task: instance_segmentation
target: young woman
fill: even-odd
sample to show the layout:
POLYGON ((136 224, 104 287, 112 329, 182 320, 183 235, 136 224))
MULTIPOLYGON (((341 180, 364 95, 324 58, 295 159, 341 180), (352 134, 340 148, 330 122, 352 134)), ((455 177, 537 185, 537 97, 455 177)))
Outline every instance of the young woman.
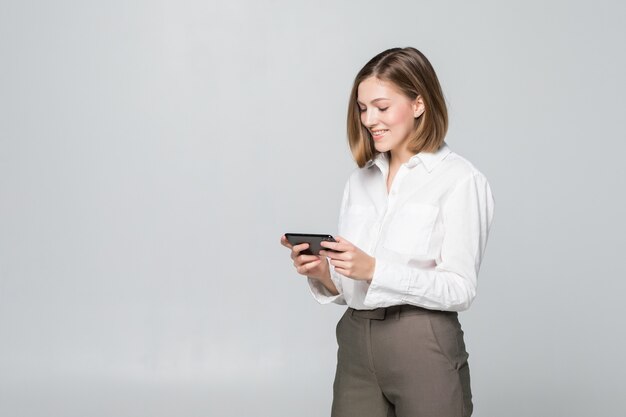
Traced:
POLYGON ((348 308, 337 324, 338 360, 333 390, 332 417, 468 417, 473 409, 467 351, 457 312, 468 309, 476 294, 477 276, 485 249, 494 211, 494 200, 487 179, 469 161, 452 151, 444 140, 448 124, 446 104, 437 76, 428 59, 413 47, 388 49, 373 58, 356 75, 348 107, 348 142, 357 165, 345 185, 339 217, 337 243, 323 241, 322 246, 336 251, 321 251, 320 256, 300 254, 309 244, 290 245, 282 235, 280 243, 291 249, 291 257, 298 273, 307 276, 312 294, 321 303, 347 304, 348 308))

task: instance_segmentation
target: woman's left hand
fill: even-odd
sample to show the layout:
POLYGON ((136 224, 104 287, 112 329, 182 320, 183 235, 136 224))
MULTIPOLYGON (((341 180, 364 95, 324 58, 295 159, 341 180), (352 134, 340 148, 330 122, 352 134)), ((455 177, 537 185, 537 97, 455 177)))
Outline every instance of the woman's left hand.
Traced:
POLYGON ((319 255, 330 257, 330 264, 334 266, 336 271, 342 275, 357 280, 371 281, 374 273, 375 265, 375 258, 370 256, 350 242, 340 236, 335 236, 336 242, 321 241, 321 246, 326 248, 335 250, 340 252, 335 252, 328 250, 320 250, 319 255))

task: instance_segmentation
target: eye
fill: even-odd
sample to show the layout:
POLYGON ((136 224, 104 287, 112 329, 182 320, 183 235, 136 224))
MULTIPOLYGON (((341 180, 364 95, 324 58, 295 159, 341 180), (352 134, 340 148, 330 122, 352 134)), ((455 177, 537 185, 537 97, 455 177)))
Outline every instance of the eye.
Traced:
MULTIPOLYGON (((389 108, 387 107, 385 108, 379 108, 379 111, 383 112, 387 110, 389 108)), ((359 107, 359 110, 361 113, 366 111, 366 109, 360 109, 359 107)))

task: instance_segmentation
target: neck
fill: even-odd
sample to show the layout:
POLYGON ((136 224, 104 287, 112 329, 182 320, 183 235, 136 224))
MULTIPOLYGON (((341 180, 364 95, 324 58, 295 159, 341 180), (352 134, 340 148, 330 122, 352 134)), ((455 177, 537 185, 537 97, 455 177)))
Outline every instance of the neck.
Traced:
POLYGON ((390 152, 390 166, 396 167, 408 161, 411 157, 415 155, 406 149, 398 150, 393 150, 393 148, 390 152))

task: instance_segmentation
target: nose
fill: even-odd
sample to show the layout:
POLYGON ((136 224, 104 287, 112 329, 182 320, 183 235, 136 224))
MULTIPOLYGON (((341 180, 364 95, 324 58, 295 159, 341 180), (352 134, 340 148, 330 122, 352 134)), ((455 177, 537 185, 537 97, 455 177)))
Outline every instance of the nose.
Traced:
POLYGON ((377 121, 377 116, 375 111, 367 109, 365 113, 362 121, 365 126, 369 128, 370 128, 376 125, 377 121))

